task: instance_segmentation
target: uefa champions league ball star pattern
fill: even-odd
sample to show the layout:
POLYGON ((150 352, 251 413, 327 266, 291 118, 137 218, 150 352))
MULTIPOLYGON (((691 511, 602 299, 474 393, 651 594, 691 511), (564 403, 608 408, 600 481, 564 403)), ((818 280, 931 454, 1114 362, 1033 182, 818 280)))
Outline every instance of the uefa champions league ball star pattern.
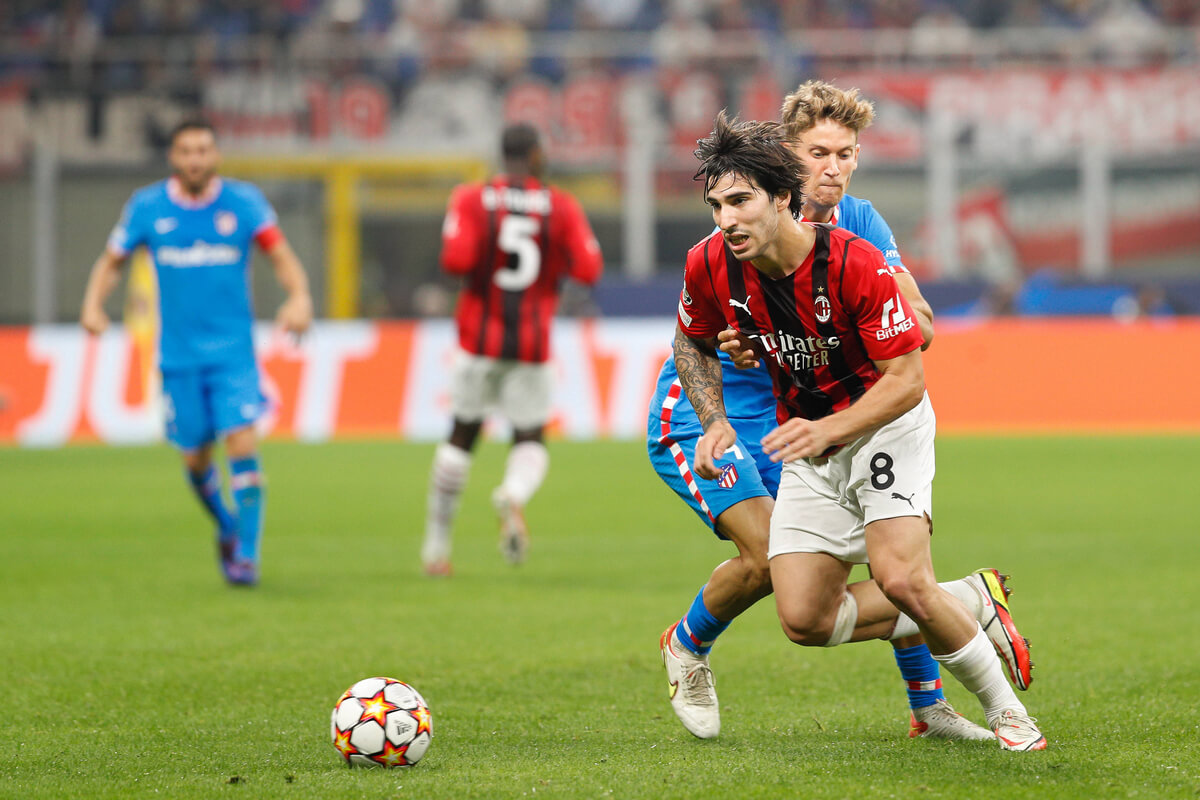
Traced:
POLYGON ((349 765, 393 767, 413 766, 425 755, 433 734, 431 713, 423 697, 410 685, 388 677, 373 677, 356 682, 340 697, 333 710, 331 718, 331 734, 334 747, 349 765))

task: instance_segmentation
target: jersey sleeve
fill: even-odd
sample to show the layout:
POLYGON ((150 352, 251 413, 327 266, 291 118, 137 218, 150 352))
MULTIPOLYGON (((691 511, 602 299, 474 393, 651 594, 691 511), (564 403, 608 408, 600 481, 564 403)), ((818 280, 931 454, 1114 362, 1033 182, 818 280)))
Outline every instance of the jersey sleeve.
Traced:
POLYGON ((854 232, 875 246, 883 255, 885 263, 892 274, 909 272, 901 259, 893 231, 880 213, 869 203, 865 203, 862 212, 861 230, 854 232))
POLYGON ((727 322, 721 312, 719 302, 713 294, 713 285, 703 258, 698 256, 700 247, 690 253, 685 267, 684 286, 680 294, 677 315, 678 325, 683 332, 694 338, 701 339, 713 337, 728 326, 727 322))
POLYGON ((261 190, 254 186, 247 186, 245 211, 247 225, 256 244, 264 251, 269 251, 280 241, 284 238, 282 232, 279 227, 277 214, 261 190))
POLYGON ((126 202, 118 222, 110 233, 107 243, 107 249, 113 254, 123 258, 135 250, 139 246, 147 243, 148 235, 148 230, 151 223, 150 216, 144 204, 140 203, 136 196, 126 202))
POLYGON ((483 235, 482 223, 471 201, 476 195, 472 188, 464 185, 458 187, 453 191, 449 200, 442 228, 442 246, 440 260, 442 269, 448 273, 458 275, 467 275, 479 260, 478 256, 483 235))
POLYGON ((581 206, 575 198, 564 193, 558 193, 557 197, 561 200, 563 208, 562 222, 563 228, 561 239, 565 252, 569 275, 572 279, 588 285, 596 283, 601 276, 603 269, 603 261, 599 243, 581 206))
POLYGON ((842 297, 855 316, 866 354, 874 361, 891 359, 920 348, 924 341, 914 311, 899 290, 881 252, 875 247, 856 242, 847 252, 842 279, 842 297))

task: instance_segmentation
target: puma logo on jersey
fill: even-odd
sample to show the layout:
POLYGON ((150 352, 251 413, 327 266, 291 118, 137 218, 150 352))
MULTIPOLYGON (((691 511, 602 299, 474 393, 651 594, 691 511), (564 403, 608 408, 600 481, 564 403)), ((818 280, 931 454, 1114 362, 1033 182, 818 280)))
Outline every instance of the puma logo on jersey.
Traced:
POLYGON ((730 298, 728 302, 731 307, 735 307, 743 309, 747 314, 751 314, 748 304, 751 298, 749 294, 744 302, 739 302, 732 298, 730 298))
POLYGON ((891 499, 903 500, 909 504, 911 508, 915 509, 911 499, 915 493, 905 496, 897 492, 891 492, 891 499))

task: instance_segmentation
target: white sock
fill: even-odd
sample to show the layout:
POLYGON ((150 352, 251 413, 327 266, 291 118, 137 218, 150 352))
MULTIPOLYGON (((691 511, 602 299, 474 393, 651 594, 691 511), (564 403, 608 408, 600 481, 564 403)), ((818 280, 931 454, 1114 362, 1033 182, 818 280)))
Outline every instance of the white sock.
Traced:
POLYGON ((976 635, 963 647, 953 653, 932 656, 966 688, 978 697, 989 720, 1004 709, 1014 709, 1022 714, 1026 713, 1023 705, 1017 698, 1004 675, 1000 660, 983 630, 977 626, 976 635))
MULTIPOLYGON (((939 583, 941 588, 962 602, 970 614, 977 619, 982 611, 982 598, 968 577, 954 581, 939 583)), ((918 625, 907 615, 900 612, 895 628, 887 638, 893 640, 919 633, 918 625)))
POLYGON ((969 613, 977 619, 983 611, 983 598, 970 577, 938 584, 940 587, 963 603, 969 613))
POLYGON ((428 494, 425 539, 422 550, 422 560, 426 563, 448 560, 451 552, 451 530, 460 495, 467 479, 472 458, 469 452, 448 443, 442 443, 437 447, 431 470, 428 494))
POLYGON ((514 444, 509 451, 504 478, 499 490, 505 494, 507 498, 520 507, 525 507, 542 483, 548 470, 549 458, 548 451, 542 443, 530 441, 514 444))
POLYGON ((858 610, 856 601, 852 593, 848 590, 844 592, 842 604, 839 608, 833 631, 828 642, 823 646, 832 647, 848 642, 856 627, 858 610))

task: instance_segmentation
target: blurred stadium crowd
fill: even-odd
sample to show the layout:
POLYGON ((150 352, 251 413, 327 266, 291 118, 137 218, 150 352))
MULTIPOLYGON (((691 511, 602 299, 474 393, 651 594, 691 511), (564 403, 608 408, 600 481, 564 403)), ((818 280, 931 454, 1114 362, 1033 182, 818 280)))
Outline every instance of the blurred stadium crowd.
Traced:
POLYGON ((0 78, 20 77, 51 89, 139 90, 200 79, 229 62, 264 61, 370 71, 384 79, 403 80, 441 69, 477 69, 502 79, 520 71, 560 79, 570 59, 589 58, 589 66, 615 69, 680 65, 700 59, 781 57, 802 61, 826 57, 811 31, 888 33, 885 40, 838 40, 838 58, 874 63, 888 54, 921 63, 950 57, 979 59, 981 53, 1011 59, 1028 49, 1030 34, 1041 41, 1036 58, 1070 62, 1082 59, 1153 63, 1200 51, 1195 32, 1179 37, 1179 30, 1200 25, 1200 3, 1190 0, 675 0, 660 3, 649 0, 281 0, 269 3, 239 0, 11 0, 0 4, 0 78), (1001 46, 980 48, 980 40, 1000 37, 1001 46))

